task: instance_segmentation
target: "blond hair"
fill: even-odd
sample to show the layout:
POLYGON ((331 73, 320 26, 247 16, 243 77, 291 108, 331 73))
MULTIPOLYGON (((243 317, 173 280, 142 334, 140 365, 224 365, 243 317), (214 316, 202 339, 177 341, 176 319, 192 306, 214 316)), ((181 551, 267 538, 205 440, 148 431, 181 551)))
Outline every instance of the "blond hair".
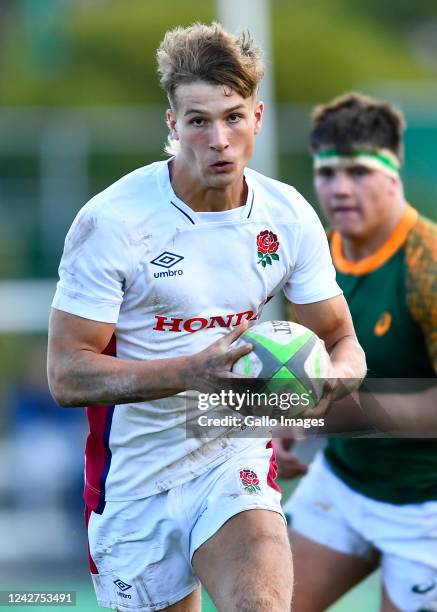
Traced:
MULTIPOLYGON (((178 27, 166 33, 157 51, 158 70, 161 85, 166 93, 172 109, 177 110, 177 89, 179 85, 200 81, 215 85, 222 85, 246 98, 254 95, 264 74, 264 67, 261 50, 255 46, 248 31, 242 31, 238 37, 225 31, 219 23, 215 22, 210 25, 196 23, 186 28, 178 27)), ((178 143, 169 134, 166 152, 173 155, 176 151, 178 143)))

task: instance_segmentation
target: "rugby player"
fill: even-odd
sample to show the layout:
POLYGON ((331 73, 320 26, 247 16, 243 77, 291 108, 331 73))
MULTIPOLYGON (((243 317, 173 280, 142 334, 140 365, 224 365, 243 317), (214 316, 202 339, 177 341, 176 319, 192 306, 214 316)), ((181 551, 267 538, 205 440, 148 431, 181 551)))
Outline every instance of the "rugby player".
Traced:
POLYGON ((246 32, 237 37, 225 32, 219 24, 196 25, 167 32, 157 52, 160 80, 171 104, 167 114, 170 158, 135 170, 90 200, 78 214, 66 238, 50 322, 48 368, 51 391, 62 406, 86 406, 91 431, 87 441, 85 499, 87 506, 90 566, 99 605, 122 610, 200 610, 199 580, 205 586, 219 611, 289 611, 292 591, 292 561, 278 492, 271 439, 249 437, 236 427, 220 436, 186 437, 185 390, 201 390, 205 381, 219 386, 237 359, 252 349, 249 344, 237 349, 231 345, 260 314, 264 304, 281 289, 295 306, 301 320, 323 338, 331 355, 333 377, 362 378, 366 362, 354 332, 349 310, 337 284, 324 231, 312 207, 291 187, 246 168, 262 123, 263 105, 255 96, 264 70, 260 52, 246 32))
MULTIPOLYGON (((338 281, 349 304, 358 338, 366 353, 369 378, 434 378, 437 367, 436 249, 437 241, 436 225, 422 216, 406 201, 399 172, 402 163, 404 119, 400 111, 387 103, 352 93, 315 108, 310 138, 314 162, 314 183, 317 197, 331 227, 330 244, 338 281)), ((322 612, 379 565, 382 573, 382 612, 416 611, 430 608, 437 603, 437 443, 435 439, 413 439, 404 425, 400 429, 404 437, 368 438, 331 438, 322 453, 318 455, 285 508, 291 519, 291 537, 296 579, 294 609, 298 612, 322 612)), ((423 413, 420 396, 398 396, 393 423, 407 402, 412 432, 415 414, 423 413)), ((278 460, 286 459, 287 451, 279 444, 278 460)), ((427 414, 425 423, 435 424, 427 414)))

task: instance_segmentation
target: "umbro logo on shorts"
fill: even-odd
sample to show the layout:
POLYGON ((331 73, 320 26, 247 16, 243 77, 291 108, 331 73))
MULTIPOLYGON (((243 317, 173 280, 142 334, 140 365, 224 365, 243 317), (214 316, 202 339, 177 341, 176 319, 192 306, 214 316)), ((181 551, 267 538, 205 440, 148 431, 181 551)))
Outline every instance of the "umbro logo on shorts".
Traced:
POLYGON ((419 594, 423 594, 427 593, 435 588, 436 584, 435 582, 431 582, 429 583, 425 583, 414 585, 411 590, 415 593, 419 594))
POLYGON ((121 591, 125 591, 133 587, 132 586, 126 583, 125 584, 122 580, 118 579, 114 581, 114 583, 121 591))

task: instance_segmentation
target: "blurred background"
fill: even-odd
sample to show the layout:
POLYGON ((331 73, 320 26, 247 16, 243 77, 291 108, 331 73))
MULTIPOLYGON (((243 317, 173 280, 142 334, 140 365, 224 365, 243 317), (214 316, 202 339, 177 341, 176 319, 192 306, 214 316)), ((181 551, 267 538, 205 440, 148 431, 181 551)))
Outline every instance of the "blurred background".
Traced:
MULTIPOLYGON (((154 53, 167 28, 218 19, 232 31, 248 26, 266 51, 267 73, 262 93, 269 110, 254 167, 298 188, 317 209, 312 189, 311 161, 307 152, 308 116, 312 106, 350 89, 381 97, 399 105, 407 117, 405 180, 407 199, 424 214, 437 218, 437 3, 433 0, 268 0, 194 0, 155 2, 148 0, 0 0, 0 525, 0 587, 4 589, 61 588, 78 590, 78 607, 84 610, 97 610, 87 568, 81 497, 86 422, 83 409, 57 409, 49 395, 45 373, 47 321, 65 235, 77 211, 89 198, 132 169, 164 157, 166 99, 157 82, 154 53)), ((362 588, 332 609, 377 611, 377 577, 373 577, 362 588)))

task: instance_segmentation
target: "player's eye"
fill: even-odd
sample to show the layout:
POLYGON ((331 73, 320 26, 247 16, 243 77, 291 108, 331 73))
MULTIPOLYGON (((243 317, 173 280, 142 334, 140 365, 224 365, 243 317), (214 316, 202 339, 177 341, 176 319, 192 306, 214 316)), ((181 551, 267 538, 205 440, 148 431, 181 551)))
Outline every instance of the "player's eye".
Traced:
POLYGON ((190 124, 196 127, 203 127, 205 124, 205 119, 201 117, 193 117, 195 118, 191 119, 190 124))
POLYGON ((371 169, 365 166, 361 165, 356 165, 358 166, 352 166, 349 170, 349 175, 354 178, 361 178, 367 176, 372 173, 371 169))
POLYGON ((325 179, 329 179, 333 178, 335 173, 333 168, 329 167, 322 167, 317 170, 317 176, 318 176, 325 179))
POLYGON ((238 123, 241 119, 242 118, 241 115, 234 113, 228 116, 228 121, 231 123, 238 123))

